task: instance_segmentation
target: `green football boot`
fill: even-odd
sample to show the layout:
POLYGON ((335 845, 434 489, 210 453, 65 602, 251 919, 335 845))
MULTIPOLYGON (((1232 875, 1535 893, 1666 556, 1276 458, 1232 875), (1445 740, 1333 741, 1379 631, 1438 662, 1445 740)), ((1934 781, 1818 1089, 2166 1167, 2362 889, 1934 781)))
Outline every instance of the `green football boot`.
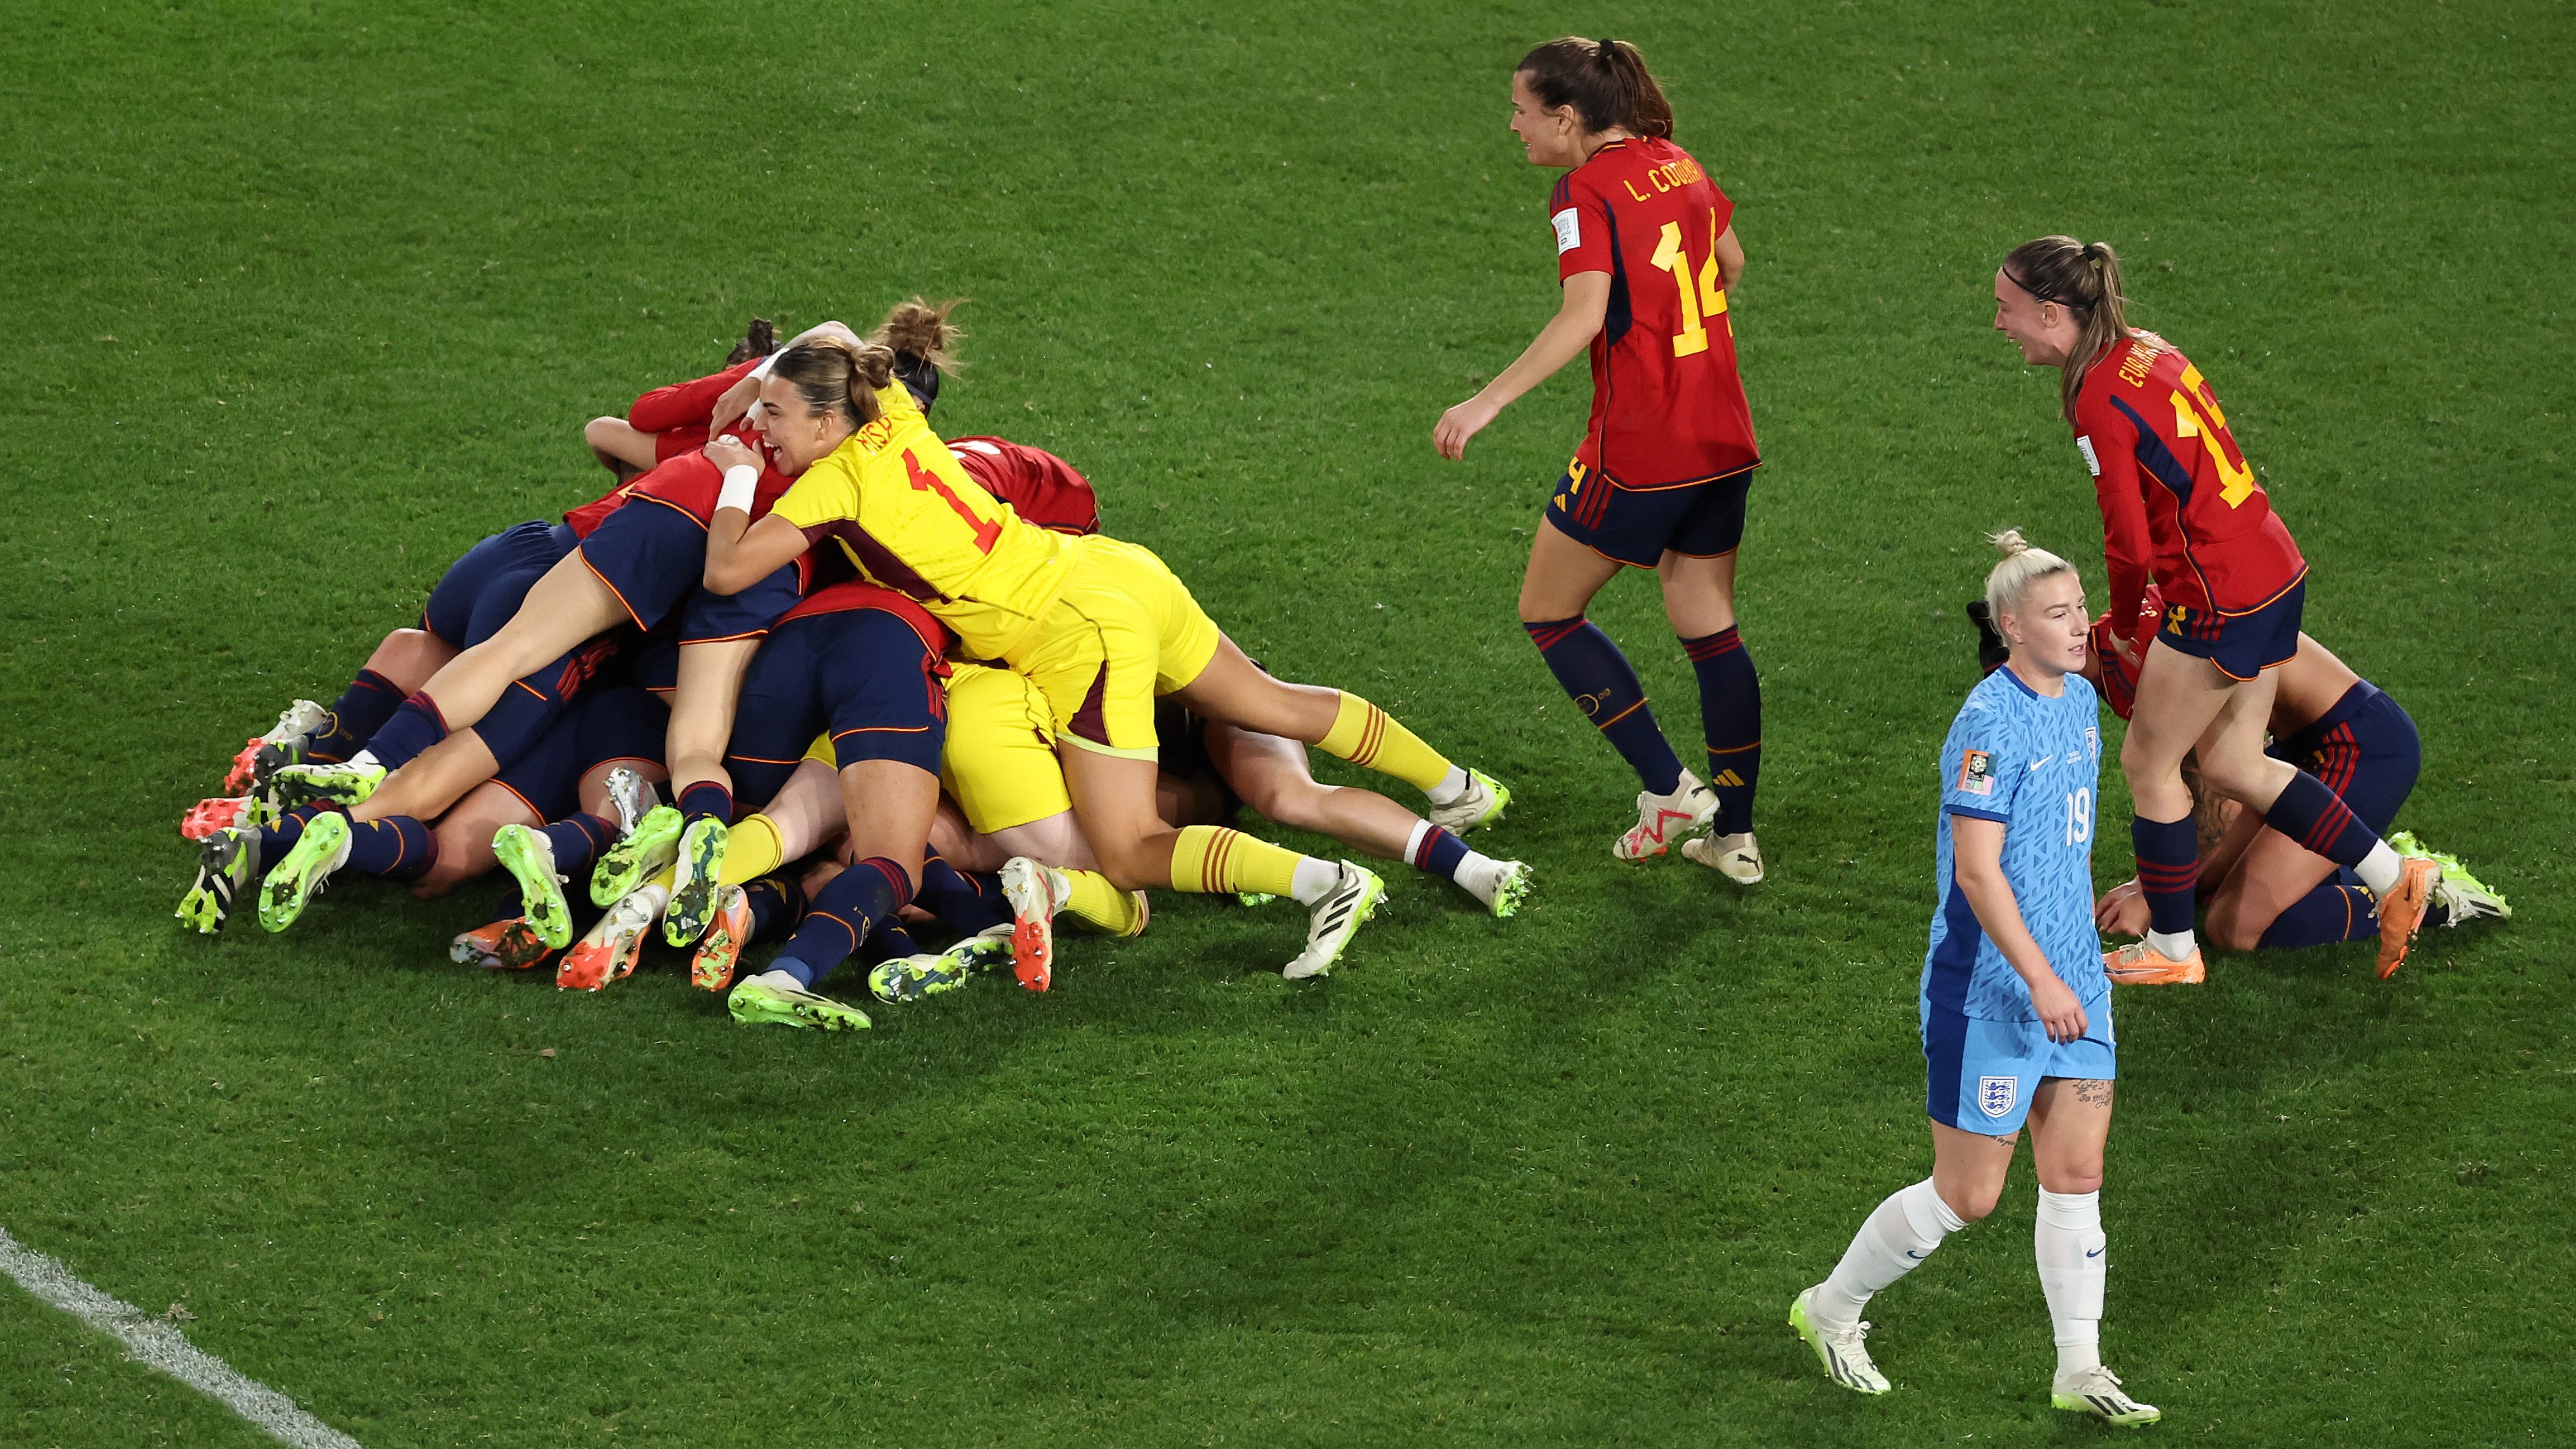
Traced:
POLYGON ((734 985, 726 1001, 733 1020, 744 1025, 767 1024, 831 1031, 863 1030, 871 1027, 870 1018, 863 1012, 766 974, 743 979, 734 985))
POLYGON ((872 968, 868 977, 871 994, 885 1003, 898 1004, 918 1000, 962 987, 978 974, 1006 967, 1012 959, 1013 925, 1005 923, 957 942, 944 952, 887 960, 872 968))
POLYGON ((623 899, 674 862, 685 819, 680 811, 668 805, 657 805, 645 812, 632 831, 601 854, 589 883, 593 904, 606 908, 623 899))
POLYGON ((1508 919, 1515 915, 1530 895, 1534 884, 1534 874, 1531 867, 1521 861, 1501 862, 1502 869, 1496 881, 1490 905, 1491 914, 1498 919, 1508 919))
POLYGON ((695 945, 714 915, 730 829, 710 814, 690 823, 680 836, 669 903, 664 916, 665 941, 676 948, 695 945))
POLYGON ((2441 868, 2441 876, 2428 893, 2432 904, 2447 911, 2446 925, 2456 926, 2466 920, 2489 916, 2511 918, 2512 908, 2500 894, 2479 881, 2457 857, 2428 848, 2411 832, 2398 832, 2386 838, 2390 848, 2402 855, 2430 859, 2441 868))
POLYGON ((350 850, 350 829, 347 817, 335 811, 314 816, 288 854, 267 875, 260 888, 258 910, 261 926, 269 932, 281 932, 295 923, 313 896, 324 888, 331 874, 345 864, 350 850))
POLYGON ((197 878, 174 914, 202 935, 215 935, 224 927, 235 899, 249 888, 259 862, 259 833, 256 828, 228 827, 211 832, 200 844, 201 857, 197 878))
POLYGON ((569 904, 562 887, 568 880, 556 871, 552 842, 540 831, 518 823, 501 826, 492 840, 497 861, 517 882, 521 892, 524 919, 549 949, 560 950, 571 944, 573 933, 569 904))
POLYGON ((1500 782, 1478 770, 1469 767, 1467 785, 1463 793, 1449 804, 1432 806, 1425 818, 1458 836, 1498 822, 1513 798, 1511 791, 1500 782))
POLYGON ((277 769, 266 778, 281 805, 288 807, 314 803, 328 803, 347 810, 368 800, 390 773, 380 764, 352 762, 325 764, 292 764, 277 769))

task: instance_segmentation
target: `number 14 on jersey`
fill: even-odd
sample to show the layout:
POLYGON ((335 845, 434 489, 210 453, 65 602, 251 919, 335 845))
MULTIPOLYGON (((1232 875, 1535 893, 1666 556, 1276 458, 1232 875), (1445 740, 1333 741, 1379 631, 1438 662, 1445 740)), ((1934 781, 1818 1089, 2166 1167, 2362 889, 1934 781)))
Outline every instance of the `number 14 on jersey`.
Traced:
MULTIPOLYGON (((1671 274, 1677 286, 1682 318, 1682 328, 1670 339, 1674 357, 1685 357, 1705 351, 1709 345, 1708 320, 1723 317, 1729 310, 1716 255, 1716 212, 1709 212, 1711 239, 1706 259, 1695 268, 1683 240, 1681 222, 1664 222, 1658 247, 1650 259, 1652 265, 1671 274)), ((1720 324, 1727 326, 1731 337, 1731 319, 1720 324)))

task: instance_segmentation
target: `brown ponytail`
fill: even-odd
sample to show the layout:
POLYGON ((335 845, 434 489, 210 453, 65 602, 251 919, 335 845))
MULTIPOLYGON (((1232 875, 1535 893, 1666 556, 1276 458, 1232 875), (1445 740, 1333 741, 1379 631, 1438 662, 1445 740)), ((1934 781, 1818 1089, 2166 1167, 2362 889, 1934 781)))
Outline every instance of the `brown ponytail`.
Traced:
POLYGON ((1568 36, 1533 47, 1515 69, 1524 77, 1531 93, 1548 109, 1571 105, 1588 133, 1620 128, 1642 137, 1670 139, 1673 133, 1673 111, 1636 47, 1628 42, 1568 36))
POLYGON ((943 373, 954 372, 962 365, 954 355, 954 346, 966 336, 948 319, 959 303, 956 299, 933 305, 918 295, 892 307, 868 339, 897 353, 918 357, 943 373))
POLYGON ((818 413, 836 411, 855 429, 874 421, 883 413, 875 393, 891 381, 895 353, 882 343, 866 342, 855 346, 829 335, 807 340, 779 354, 771 374, 794 385, 811 410, 818 413))
POLYGON ((2117 258, 2109 243, 2082 243, 2069 236, 2055 235, 2032 239, 2011 251, 2002 267, 2008 280, 2040 301, 2056 303, 2074 315, 2080 327, 2079 339, 2063 365, 2061 400, 2064 413, 2071 422, 2085 374, 2120 342, 2133 335, 2125 320, 2125 301, 2117 258))

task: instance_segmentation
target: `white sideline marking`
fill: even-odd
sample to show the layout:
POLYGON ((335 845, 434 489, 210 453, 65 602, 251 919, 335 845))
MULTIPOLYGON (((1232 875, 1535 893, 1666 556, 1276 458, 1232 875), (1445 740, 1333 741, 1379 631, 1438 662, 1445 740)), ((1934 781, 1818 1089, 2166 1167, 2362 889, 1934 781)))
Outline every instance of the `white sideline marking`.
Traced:
POLYGON ((180 1381, 225 1405, 249 1422, 294 1449, 362 1449, 358 1442, 298 1408, 290 1398, 237 1372, 221 1360, 189 1344, 178 1329, 104 1293, 78 1278, 61 1262, 25 1247, 0 1227, 0 1269, 36 1297, 125 1342, 130 1358, 180 1381))

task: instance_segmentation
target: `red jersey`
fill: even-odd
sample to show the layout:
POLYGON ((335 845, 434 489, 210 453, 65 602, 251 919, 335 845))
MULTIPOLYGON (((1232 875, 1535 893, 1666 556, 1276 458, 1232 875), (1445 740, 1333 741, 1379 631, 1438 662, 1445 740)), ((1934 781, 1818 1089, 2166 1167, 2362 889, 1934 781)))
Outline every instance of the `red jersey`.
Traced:
POLYGON ((754 358, 710 376, 651 390, 634 401, 626 420, 637 430, 655 435, 656 461, 661 462, 702 447, 709 440, 708 421, 717 400, 732 386, 750 373, 762 360, 754 358))
POLYGON ((1607 272, 1612 284, 1603 328, 1589 346, 1594 395, 1587 434, 1569 472, 1598 471, 1625 488, 1655 489, 1703 482, 1754 467, 1759 459, 1714 245, 1730 226, 1732 204, 1689 155, 1666 139, 1642 138, 1611 142, 1556 183, 1549 207, 1557 241, 1561 280, 1585 272, 1607 272))
MULTIPOLYGON (((722 471, 700 451, 693 449, 667 460, 564 516, 578 538, 587 538, 607 516, 632 498, 642 497, 679 509, 704 527, 710 524, 722 486, 722 471)), ((749 514, 757 522, 796 480, 764 465, 749 514)), ((744 441, 767 458, 756 433, 744 441)))
POLYGON ((2086 374, 2076 402, 2073 432, 2095 482, 2104 523, 2110 618, 2125 619, 2137 612, 2151 582, 2161 587, 2168 618, 2177 625, 2247 614, 2271 602, 2304 577, 2305 562, 2229 432, 2214 392, 2186 357, 2161 340, 2135 334, 2109 350, 2086 374))
POLYGON ((1060 532, 1077 535, 1097 534, 1101 526, 1095 492, 1083 474, 1051 452, 993 437, 975 436, 947 440, 952 454, 963 468, 994 497, 1010 505, 1023 520, 1060 532))

